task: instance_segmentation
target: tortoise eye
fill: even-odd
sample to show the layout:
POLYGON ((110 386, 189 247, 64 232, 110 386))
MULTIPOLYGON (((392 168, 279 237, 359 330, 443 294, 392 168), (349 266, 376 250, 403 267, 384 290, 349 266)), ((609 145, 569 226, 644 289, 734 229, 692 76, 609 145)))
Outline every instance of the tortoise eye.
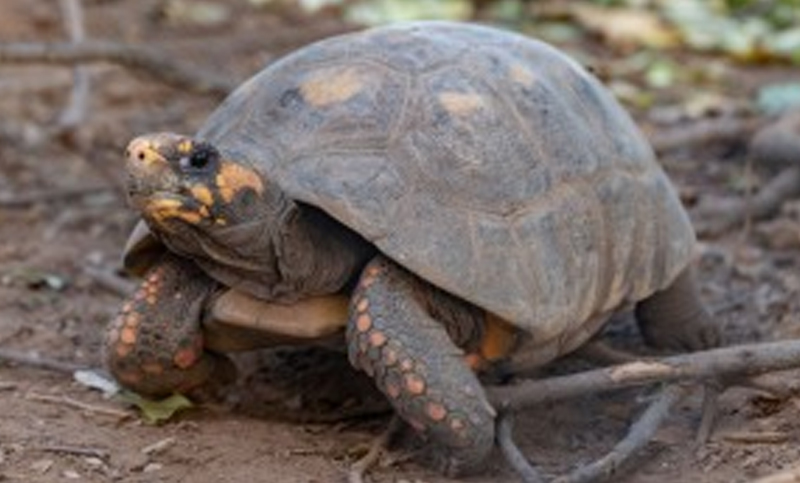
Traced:
POLYGON ((204 170, 211 164, 215 157, 215 151, 210 146, 201 145, 194 148, 189 155, 180 158, 179 163, 182 170, 195 172, 204 170))

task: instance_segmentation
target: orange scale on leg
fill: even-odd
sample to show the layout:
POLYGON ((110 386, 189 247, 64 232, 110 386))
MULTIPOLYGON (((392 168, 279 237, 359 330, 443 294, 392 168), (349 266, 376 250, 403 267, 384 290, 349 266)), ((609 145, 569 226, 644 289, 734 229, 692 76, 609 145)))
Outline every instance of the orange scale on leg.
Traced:
POLYGON ((382 331, 375 330, 369 333, 369 342, 371 346, 376 347, 380 347, 384 345, 387 341, 387 337, 382 331))
POLYGON ((404 378, 405 387, 408 392, 413 395, 423 395, 426 389, 426 384, 424 379, 417 374, 411 373, 405 375, 404 378))
POLYGON ((365 314, 362 314, 357 317, 356 322, 356 327, 358 331, 363 333, 368 331, 372 326, 372 321, 369 315, 365 314))
POLYGON ((121 358, 128 356, 133 350, 133 346, 128 344, 120 343, 115 345, 114 350, 116 355, 121 358))
POLYGON ((441 421, 445 419, 447 415, 447 409, 441 404, 437 402, 431 401, 426 404, 426 413, 430 419, 437 422, 441 421))
POLYGON ((120 332, 119 339, 122 343, 132 345, 136 343, 137 337, 137 331, 132 327, 124 326, 120 332))
POLYGON ((187 348, 183 348, 176 351, 173 357, 173 363, 178 367, 182 369, 186 369, 190 367, 196 363, 199 358, 199 352, 192 347, 187 348))
POLYGON ((356 305, 356 310, 360 313, 365 313, 369 306, 369 300, 366 298, 361 298, 356 305))

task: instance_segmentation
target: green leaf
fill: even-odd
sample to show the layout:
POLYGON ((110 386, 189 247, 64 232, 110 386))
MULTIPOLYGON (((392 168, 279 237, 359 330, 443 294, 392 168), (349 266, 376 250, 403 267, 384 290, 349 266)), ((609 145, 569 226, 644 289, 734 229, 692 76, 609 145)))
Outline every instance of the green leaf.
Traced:
POLYGON ((147 399, 131 391, 122 391, 117 397, 121 400, 137 407, 141 412, 143 418, 147 423, 156 424, 167 421, 173 417, 177 412, 194 407, 194 404, 184 396, 180 394, 174 394, 162 400, 153 400, 147 399))
POLYGON ((369 25, 378 25, 392 22, 428 19, 449 20, 469 20, 475 12, 471 0, 376 0, 357 2, 348 7, 345 12, 345 19, 351 22, 369 25))

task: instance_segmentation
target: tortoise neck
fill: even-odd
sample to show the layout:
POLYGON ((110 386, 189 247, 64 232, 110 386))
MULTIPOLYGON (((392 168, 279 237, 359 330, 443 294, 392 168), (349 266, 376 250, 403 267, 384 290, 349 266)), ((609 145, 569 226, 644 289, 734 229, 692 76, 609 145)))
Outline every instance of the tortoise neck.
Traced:
POLYGON ((347 289, 355 280, 363 267, 376 251, 372 245, 357 234, 317 208, 308 205, 291 202, 293 208, 284 219, 282 229, 274 241, 276 263, 282 283, 298 299, 306 296, 335 293, 347 289))

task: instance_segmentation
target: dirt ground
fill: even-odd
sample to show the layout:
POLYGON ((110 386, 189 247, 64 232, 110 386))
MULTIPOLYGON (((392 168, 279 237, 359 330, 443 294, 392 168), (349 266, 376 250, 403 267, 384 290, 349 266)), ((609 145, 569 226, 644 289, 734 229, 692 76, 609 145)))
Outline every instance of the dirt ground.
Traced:
MULTIPOLYGON (((0 65, 0 346, 89 367, 99 367, 103 329, 120 305, 120 296, 100 285, 85 269, 116 270, 124 241, 135 220, 122 196, 120 158, 126 141, 138 133, 161 130, 192 133, 218 102, 214 97, 183 92, 131 71, 105 64, 89 66, 92 83, 89 118, 71 135, 51 137, 47 131, 66 102, 71 84, 70 70, 59 67, 0 65)), ((315 398, 314 368, 305 369, 308 375, 279 389, 282 359, 264 354, 258 361, 274 363, 280 367, 251 369, 245 385, 240 385, 222 402, 198 406, 162 426, 147 425, 125 406, 79 384, 64 373, 11 364, 0 365, 0 481, 251 482, 344 482, 346 468, 388 421, 387 413, 335 422, 295 421, 285 414, 315 398)), ((684 401, 642 456, 613 481, 636 483, 678 481, 745 482, 800 462, 800 407, 795 399, 777 400, 747 389, 734 389, 721 397, 719 423, 710 441, 698 449, 691 444, 700 415, 698 395, 684 401)), ((252 10, 243 2, 232 2, 234 16, 217 26, 184 25, 158 9, 163 1, 86 1, 87 32, 90 36, 153 46, 177 59, 241 80, 281 54, 317 38, 352 29, 333 18, 252 10)), ((704 297, 720 321, 730 343, 797 336, 796 316, 800 313, 800 230, 798 205, 788 204, 780 216, 790 241, 776 246, 772 222, 756 223, 749 231, 735 230, 714 238, 702 238, 697 262, 704 297)), ((558 475, 600 456, 617 442, 652 394, 646 390, 629 391, 540 407, 519 416, 515 433, 521 447, 547 474, 558 475)), ((709 194, 733 194, 746 177, 742 139, 669 151, 662 161, 689 205, 709 194)), ((3 0, 0 10, 0 41, 50 41, 63 39, 62 21, 55 1, 3 0)), ((729 97, 752 97, 753 90, 763 83, 798 76, 790 69, 733 67, 724 86, 729 97)), ((374 482, 449 482, 416 464, 402 452, 370 475, 374 482)), ((475 483, 517 481, 498 455, 485 475, 468 479, 475 483)), ((624 324, 610 335, 631 341, 632 333, 624 324)), ((685 91, 663 92, 664 102, 680 100, 685 91)), ((651 134, 661 129, 635 113, 651 134)), ((340 360, 335 373, 350 374, 340 360)), ((768 175, 756 169, 757 182, 768 175)), ((794 373, 779 375, 792 381, 794 373)))

